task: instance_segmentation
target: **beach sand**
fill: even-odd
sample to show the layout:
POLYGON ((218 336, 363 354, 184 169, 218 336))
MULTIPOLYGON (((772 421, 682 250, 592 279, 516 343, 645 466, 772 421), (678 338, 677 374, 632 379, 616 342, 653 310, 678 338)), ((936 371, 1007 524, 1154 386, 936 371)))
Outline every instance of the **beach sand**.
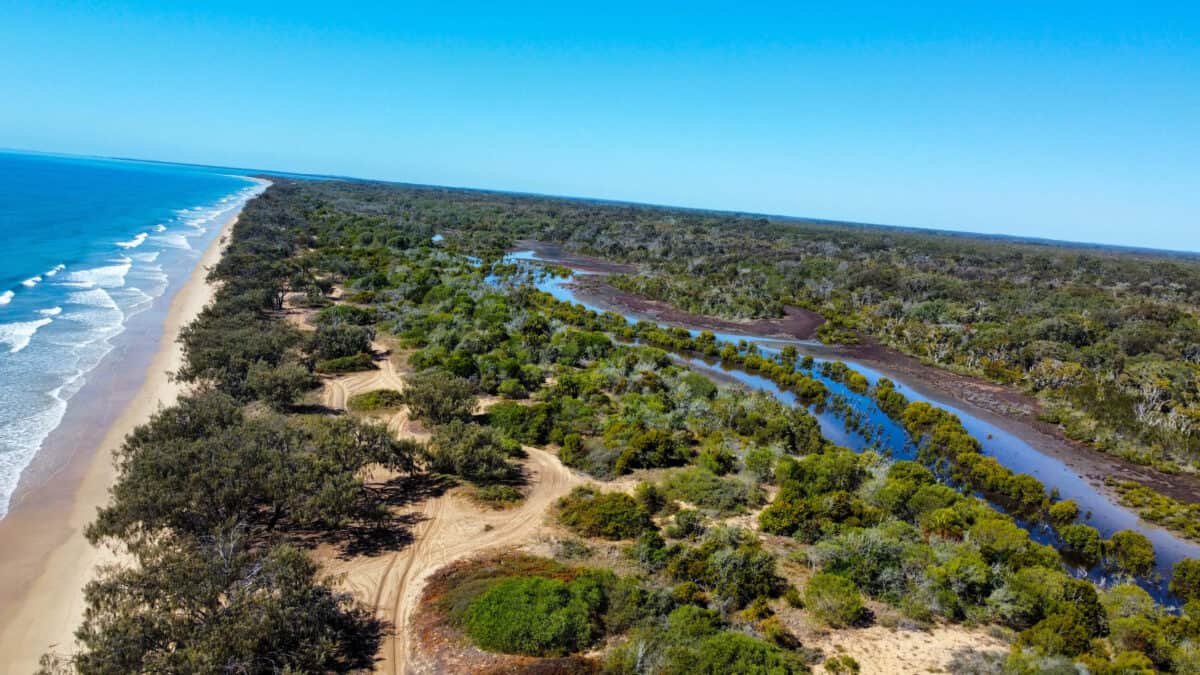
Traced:
MULTIPOLYGON (((89 545, 82 531, 108 499, 108 490, 115 476, 111 455, 129 433, 161 407, 172 403, 184 388, 167 377, 182 365, 182 350, 174 338, 211 300, 215 289, 206 282, 207 270, 219 261, 237 217, 231 218, 207 247, 191 275, 172 297, 157 337, 158 348, 143 371, 124 374, 137 388, 95 445, 99 430, 91 429, 91 445, 72 450, 68 457, 39 485, 25 492, 0 524, 0 656, 0 673, 26 673, 34 671, 42 654, 50 650, 63 656, 74 651, 73 633, 82 621, 84 607, 82 589, 93 576, 97 565, 116 559, 114 551, 89 545)), ((104 411, 106 397, 102 394, 92 400, 93 407, 81 415, 112 419, 112 411, 104 411)), ((109 369, 117 373, 122 369, 121 354, 110 354, 106 359, 119 361, 109 369)), ((88 439, 86 424, 77 423, 76 438, 88 439)), ((59 438, 57 444, 70 448, 71 438, 59 438)))

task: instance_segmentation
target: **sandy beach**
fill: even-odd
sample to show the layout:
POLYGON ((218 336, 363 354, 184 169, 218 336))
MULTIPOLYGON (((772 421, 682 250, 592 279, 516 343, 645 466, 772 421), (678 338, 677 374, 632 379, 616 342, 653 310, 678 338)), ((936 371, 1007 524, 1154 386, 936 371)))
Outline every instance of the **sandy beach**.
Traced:
MULTIPOLYGON (((123 374, 134 392, 120 411, 104 411, 108 392, 93 393, 90 410, 79 411, 81 415, 114 420, 106 427, 88 430, 85 423, 76 422, 75 438, 58 438, 56 444, 70 449, 74 440, 80 441, 39 485, 25 491, 0 524, 0 629, 0 673, 27 673, 35 670, 40 656, 48 651, 66 655, 73 651, 73 632, 81 622, 84 608, 82 588, 94 574, 96 566, 115 559, 115 552, 92 547, 83 536, 83 530, 106 500, 115 474, 111 455, 127 435, 161 406, 173 403, 184 387, 170 380, 167 373, 176 371, 182 363, 182 352, 175 338, 212 298, 215 289, 206 282, 207 270, 219 261, 237 217, 232 217, 207 247, 192 273, 172 297, 157 335, 145 335, 143 344, 158 345, 145 367, 123 374)), ((111 372, 132 369, 117 352, 106 357, 111 372)))

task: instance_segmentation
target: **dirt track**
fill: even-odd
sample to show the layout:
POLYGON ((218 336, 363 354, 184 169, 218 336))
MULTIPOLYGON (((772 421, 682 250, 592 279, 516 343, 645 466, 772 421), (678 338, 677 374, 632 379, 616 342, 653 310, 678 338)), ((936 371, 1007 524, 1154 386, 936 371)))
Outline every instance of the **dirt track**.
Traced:
MULTIPOLYGON (((429 576, 444 565, 489 549, 530 543, 544 521, 546 513, 555 500, 583 481, 564 467, 553 454, 526 446, 528 457, 524 463, 529 489, 528 497, 518 508, 500 511, 481 509, 453 491, 413 504, 410 514, 416 522, 411 532, 412 542, 402 548, 377 554, 332 559, 325 562, 325 571, 335 575, 344 575, 343 586, 362 602, 375 608, 377 616, 392 625, 392 632, 385 638, 376 667, 377 672, 394 673, 421 672, 420 665, 413 662, 414 651, 410 633, 410 620, 429 576)), ((389 359, 383 359, 378 369, 325 380, 322 403, 329 408, 345 409, 347 400, 354 395, 379 388, 404 389, 403 378, 389 359)), ((399 436, 413 436, 406 413, 402 411, 387 418, 388 427, 399 436)))

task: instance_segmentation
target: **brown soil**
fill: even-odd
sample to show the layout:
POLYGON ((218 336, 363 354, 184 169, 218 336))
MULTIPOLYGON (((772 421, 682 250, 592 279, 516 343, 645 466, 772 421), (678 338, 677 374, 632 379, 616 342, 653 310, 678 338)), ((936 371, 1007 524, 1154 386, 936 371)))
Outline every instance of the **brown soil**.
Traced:
POLYGON ((823 316, 800 307, 788 306, 784 308, 785 317, 748 320, 731 320, 686 312, 663 302, 653 300, 614 288, 597 275, 577 277, 572 286, 581 299, 634 316, 661 323, 702 330, 764 338, 773 338, 787 340, 811 340, 816 334, 816 329, 826 321, 823 316))

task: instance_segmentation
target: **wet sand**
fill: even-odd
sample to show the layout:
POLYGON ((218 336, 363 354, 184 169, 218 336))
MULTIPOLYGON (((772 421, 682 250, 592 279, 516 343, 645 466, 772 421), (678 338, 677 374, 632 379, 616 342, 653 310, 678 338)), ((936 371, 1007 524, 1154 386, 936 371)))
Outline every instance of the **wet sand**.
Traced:
POLYGON ((182 365, 182 351, 175 339, 181 328, 191 321, 211 299, 214 289, 206 282, 207 270, 218 262, 237 216, 233 217, 209 244, 190 276, 175 291, 165 312, 152 310, 132 318, 117 346, 89 376, 89 382, 72 400, 62 423, 48 438, 22 478, 8 515, 0 521, 0 648, 5 672, 33 672, 41 655, 49 650, 63 655, 73 651, 73 632, 83 619, 83 586, 93 577, 96 566, 117 559, 115 552, 90 546, 82 531, 108 499, 108 489, 115 476, 111 455, 129 433, 160 407, 172 403, 184 388, 167 377, 182 365))

